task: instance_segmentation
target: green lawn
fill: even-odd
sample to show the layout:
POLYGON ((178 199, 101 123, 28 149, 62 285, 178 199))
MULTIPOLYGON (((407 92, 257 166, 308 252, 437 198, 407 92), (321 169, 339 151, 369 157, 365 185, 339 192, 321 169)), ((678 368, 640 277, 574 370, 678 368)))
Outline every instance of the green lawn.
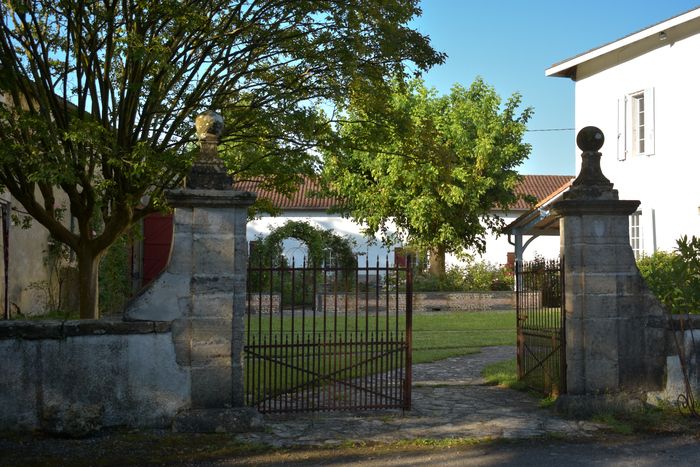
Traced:
MULTIPOLYGON (((516 319, 514 311, 498 312, 486 311, 482 312, 439 312, 413 313, 413 363, 429 362, 455 356, 477 352, 481 347, 500 345, 516 345, 516 319)), ((297 315, 294 320, 289 316, 283 318, 264 316, 250 319, 250 331, 254 335, 260 331, 264 334, 272 329, 274 333, 291 340, 302 335, 302 330, 306 336, 312 333, 335 332, 343 335, 352 334, 355 330, 372 333, 377 331, 381 333, 388 329, 393 334, 396 329, 405 330, 405 320, 402 315, 397 322, 395 317, 371 316, 366 320, 361 315, 356 321, 354 316, 345 317, 329 315, 324 318, 318 316, 314 322, 307 317, 303 325, 301 317, 297 315)))
POLYGON ((413 363, 420 363, 430 362, 450 357, 477 352, 481 347, 501 345, 516 345, 516 322, 515 311, 510 312, 441 312, 419 313, 415 314, 413 320, 413 363))
MULTIPOLYGON (((385 341, 396 341, 396 329, 401 334, 405 328, 405 318, 380 316, 356 317, 333 316, 317 317, 315 321, 308 318, 302 323, 301 317, 292 318, 266 315, 249 321, 250 338, 249 344, 263 345, 254 350, 265 357, 255 362, 247 358, 246 380, 264 393, 298 385, 314 378, 312 374, 336 374, 344 379, 385 372, 403 366, 403 353, 391 352, 398 347, 385 341), (374 342, 377 334, 384 343, 368 347, 357 342, 374 342), (315 341, 324 343, 308 347, 300 344, 315 341), (389 355, 376 360, 370 357, 376 353, 389 355)), ((415 313, 413 317, 413 363, 426 363, 450 357, 478 352, 483 346, 516 345, 516 319, 514 311, 501 312, 439 312, 415 313)))

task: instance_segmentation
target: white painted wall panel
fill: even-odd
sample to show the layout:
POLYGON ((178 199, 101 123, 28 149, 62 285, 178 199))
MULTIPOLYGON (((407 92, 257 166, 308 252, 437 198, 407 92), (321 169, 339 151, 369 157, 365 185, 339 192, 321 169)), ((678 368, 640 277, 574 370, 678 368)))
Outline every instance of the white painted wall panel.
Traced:
MULTIPOLYGON (((700 132, 700 80, 700 33, 685 39, 662 47, 594 74, 575 83, 575 118, 577 130, 591 124, 602 129, 606 137, 601 165, 604 173, 615 185, 622 199, 639 199, 641 203, 644 251, 650 255, 656 245, 657 249, 671 250, 680 235, 700 235, 700 147, 697 136, 700 132), (655 153, 650 156, 629 156, 623 161, 617 161, 617 130, 618 100, 627 94, 647 88, 654 88, 654 101, 655 153), (655 219, 652 223, 652 209, 655 219)), ((580 168, 580 158, 577 151, 577 173, 580 168)))

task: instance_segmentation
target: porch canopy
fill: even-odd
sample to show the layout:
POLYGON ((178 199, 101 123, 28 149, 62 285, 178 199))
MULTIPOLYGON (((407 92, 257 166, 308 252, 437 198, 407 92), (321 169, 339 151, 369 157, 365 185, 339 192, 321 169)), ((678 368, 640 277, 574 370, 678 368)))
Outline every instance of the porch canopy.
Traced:
POLYGON ((533 207, 532 209, 526 212, 507 225, 504 231, 508 236, 508 240, 515 248, 515 259, 518 263, 522 263, 523 255, 524 251, 534 239, 540 236, 559 236, 559 218, 550 213, 549 208, 552 204, 561 199, 563 195, 570 187, 573 179, 560 187, 533 207), (523 243, 523 236, 529 236, 528 240, 523 243))

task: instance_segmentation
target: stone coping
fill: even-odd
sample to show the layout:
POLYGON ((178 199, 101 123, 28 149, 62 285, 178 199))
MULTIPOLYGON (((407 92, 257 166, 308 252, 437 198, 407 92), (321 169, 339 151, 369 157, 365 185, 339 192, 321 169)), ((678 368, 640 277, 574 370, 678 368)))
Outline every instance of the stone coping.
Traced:
POLYGON ((255 193, 249 192, 230 190, 194 189, 177 189, 175 190, 169 190, 165 193, 169 204, 174 207, 199 207, 218 208, 241 207, 246 207, 254 203, 257 197, 255 193))
POLYGON ((593 199, 567 199, 556 202, 552 205, 550 210, 554 215, 559 217, 589 215, 612 215, 627 216, 633 214, 637 209, 640 203, 638 200, 615 200, 593 199))
POLYGON ((673 321, 673 325, 671 321, 672 320, 668 320, 667 326, 670 330, 679 331, 681 330, 681 326, 682 324, 682 329, 686 330, 695 329, 695 330, 700 329, 700 314, 675 314, 670 316, 673 321))
POLYGON ((119 335, 162 333, 167 333, 171 331, 171 322, 141 321, 128 322, 124 321, 96 320, 47 320, 29 321, 11 320, 9 321, 0 321, 0 339, 24 339, 28 340, 45 339, 53 339, 60 340, 68 337, 85 336, 119 335))

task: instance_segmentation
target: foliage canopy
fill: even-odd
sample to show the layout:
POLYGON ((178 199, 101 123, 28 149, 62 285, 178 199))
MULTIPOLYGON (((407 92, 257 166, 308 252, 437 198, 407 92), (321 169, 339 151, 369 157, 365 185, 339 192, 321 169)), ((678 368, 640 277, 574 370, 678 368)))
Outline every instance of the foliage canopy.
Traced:
POLYGON ((507 210, 517 199, 515 188, 520 179, 516 169, 529 155, 530 146, 521 140, 533 110, 526 108, 517 113, 522 101, 517 93, 503 103, 494 89, 478 77, 468 89, 456 83, 448 95, 439 96, 434 89, 427 89, 419 79, 414 79, 405 86, 398 82, 393 85, 391 98, 386 108, 379 112, 359 104, 348 108, 349 121, 341 124, 339 132, 347 144, 341 152, 326 155, 325 178, 328 193, 341 200, 340 210, 365 225, 368 233, 379 233, 386 242, 401 240, 419 248, 430 249, 444 258, 444 252, 461 252, 465 249, 485 250, 485 233, 502 225, 502 220, 490 213, 495 208, 507 210), (370 122, 361 126, 357 121, 370 122))
MULTIPOLYGON (((259 238, 254 250, 251 255, 250 262, 253 267, 264 266, 271 266, 275 267, 288 266, 283 255, 283 241, 288 238, 293 238, 304 242, 308 251, 307 264, 316 268, 327 262, 329 267, 352 268, 356 266, 356 258, 350 240, 331 231, 316 227, 307 222, 291 220, 272 230, 266 238, 259 238)), ((298 263, 295 267, 302 267, 298 263)))
POLYGON ((0 187, 9 190, 26 211, 77 254, 81 288, 81 318, 97 317, 97 265, 104 252, 128 227, 163 206, 163 191, 177 184, 187 172, 196 151, 192 121, 196 114, 206 109, 218 110, 226 119, 221 152, 235 181, 265 175, 265 182, 286 193, 317 163, 310 148, 334 142, 328 136, 336 105, 353 96, 365 102, 379 102, 386 93, 388 76, 405 76, 408 65, 420 72, 443 60, 422 35, 406 26, 420 11, 415 0, 195 0, 107 0, 86 2, 75 0, 3 0, 0 4, 0 96, 0 187), (75 232, 62 223, 65 212, 76 218, 75 232))

